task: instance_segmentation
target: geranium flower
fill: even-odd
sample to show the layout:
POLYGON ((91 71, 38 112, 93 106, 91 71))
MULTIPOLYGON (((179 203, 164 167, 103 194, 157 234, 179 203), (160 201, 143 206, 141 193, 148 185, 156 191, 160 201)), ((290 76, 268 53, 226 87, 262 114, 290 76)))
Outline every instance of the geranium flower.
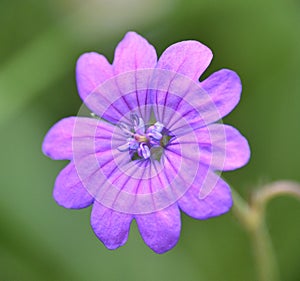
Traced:
POLYGON ((131 222, 135 219, 142 238, 149 247, 157 253, 163 253, 175 246, 179 238, 181 227, 180 210, 197 219, 206 219, 224 214, 232 207, 232 200, 229 186, 219 175, 219 171, 235 170, 246 164, 250 155, 249 147, 245 138, 233 127, 216 122, 231 111, 239 101, 241 92, 241 81, 235 72, 225 69, 219 70, 200 83, 198 79, 208 66, 212 58, 212 53, 209 48, 196 41, 184 41, 172 45, 164 51, 158 61, 155 49, 142 36, 130 31, 117 46, 112 65, 103 56, 94 52, 83 54, 77 62, 76 75, 79 94, 85 105, 92 111, 92 116, 86 117, 81 116, 65 118, 53 126, 46 136, 43 145, 43 152, 52 159, 58 160, 67 159, 71 162, 61 171, 56 180, 54 190, 54 197, 57 203, 67 208, 81 209, 92 205, 91 224, 95 233, 108 249, 115 249, 125 244, 128 236, 131 222))

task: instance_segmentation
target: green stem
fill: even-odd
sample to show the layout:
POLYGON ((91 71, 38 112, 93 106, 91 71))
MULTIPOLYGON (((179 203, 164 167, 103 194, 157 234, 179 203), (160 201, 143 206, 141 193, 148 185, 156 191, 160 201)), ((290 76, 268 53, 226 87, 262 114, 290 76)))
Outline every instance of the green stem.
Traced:
POLYGON ((258 281, 279 281, 279 274, 274 252, 268 230, 265 223, 264 211, 264 207, 261 205, 249 205, 239 194, 232 190, 232 193, 234 202, 233 211, 235 215, 238 219, 241 224, 249 234, 252 243, 253 251, 254 256, 257 269, 258 281))
POLYGON ((274 251, 270 236, 264 220, 262 220, 257 227, 251 234, 253 250, 256 263, 257 270, 258 276, 258 280, 263 281, 275 281, 279 280, 279 273, 274 251))

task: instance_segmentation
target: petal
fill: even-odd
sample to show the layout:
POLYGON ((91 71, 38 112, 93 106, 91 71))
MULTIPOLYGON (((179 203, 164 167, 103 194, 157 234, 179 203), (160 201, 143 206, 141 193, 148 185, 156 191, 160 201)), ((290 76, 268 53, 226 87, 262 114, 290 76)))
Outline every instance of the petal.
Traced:
POLYGON ((119 74, 123 72, 132 71, 138 69, 150 68, 154 68, 157 62, 157 57, 156 52, 153 46, 148 43, 148 41, 141 36, 134 32, 128 32, 116 48, 114 58, 113 65, 115 74, 119 74))
POLYGON ((175 246, 179 239, 181 226, 180 213, 178 206, 174 204, 160 211, 148 214, 138 215, 135 216, 138 227, 141 235, 145 243, 155 252, 161 254, 169 250, 175 246))
POLYGON ((150 110, 145 107, 149 107, 150 99, 148 91, 149 87, 149 81, 152 75, 153 69, 137 69, 114 76, 114 77, 98 87, 89 96, 85 101, 89 108, 98 115, 103 118, 110 121, 115 124, 121 121, 130 121, 130 113, 135 112, 147 122, 148 117, 150 110), (148 111, 147 115, 145 111, 148 111))
POLYGON ((118 123, 122 117, 132 111, 138 111, 145 119, 149 119, 149 115, 144 108, 141 111, 140 107, 149 103, 147 88, 148 81, 152 71, 140 73, 126 73, 143 69, 155 68, 157 60, 156 52, 153 46, 148 43, 143 37, 133 32, 128 32, 116 48, 113 66, 111 66, 104 56, 96 53, 87 53, 81 56, 77 63, 76 75, 79 93, 81 97, 90 110, 99 116, 113 123, 118 123))
POLYGON ((187 78, 185 79, 180 74, 157 73, 155 83, 159 91, 153 92, 154 100, 156 100, 157 108, 154 107, 155 114, 158 120, 167 125, 170 130, 175 130, 181 127, 180 122, 182 118, 186 119, 193 128, 199 128, 217 121, 230 112, 236 106, 239 101, 241 93, 241 81, 236 73, 227 69, 223 69, 213 74, 208 78, 202 82, 193 82, 187 78))
POLYGON ((177 134, 176 130, 182 128, 182 122, 188 123, 189 127, 198 128, 206 125, 221 119, 219 111, 212 98, 201 86, 199 82, 191 80, 189 77, 176 73, 161 69, 157 69, 154 74, 151 83, 151 88, 156 90, 151 91, 152 98, 155 103, 153 108, 156 119, 167 127, 173 133, 177 134))
POLYGON ((203 89, 209 94, 216 106, 219 112, 221 117, 223 117, 232 111, 233 109, 238 103, 240 99, 242 88, 240 79, 238 75, 233 71, 227 69, 223 69, 214 73, 202 82, 200 84, 203 89))
POLYGON ((174 44, 167 48, 163 53, 158 61, 157 68, 165 69, 174 72, 181 74, 188 77, 193 80, 198 80, 201 75, 206 69, 210 63, 212 59, 212 53, 210 49, 204 45, 196 41, 185 41, 174 44))
POLYGON ((218 176, 212 173, 207 173, 203 179, 203 174, 199 173, 199 177, 195 179, 194 183, 186 193, 178 202, 181 209, 188 215, 194 218, 199 219, 206 219, 224 214, 231 208, 232 204, 231 190, 227 183, 218 176), (202 191, 205 190, 205 197, 200 194, 204 192, 202 191))
POLYGON ((51 158, 55 160, 70 160, 74 157, 74 153, 85 154, 97 151, 101 151, 111 144, 111 139, 114 126, 106 122, 94 118, 78 117, 70 117, 61 120, 50 129, 45 138, 42 147, 43 153, 51 158))
POLYGON ((200 148, 201 162, 209 166, 213 170, 227 171, 236 169, 246 165, 250 158, 250 150, 249 145, 245 137, 241 135, 239 131, 233 127, 227 125, 219 124, 213 124, 206 127, 196 130, 195 133, 197 136, 200 148))
POLYGON ((78 175, 77 170, 73 163, 70 163, 60 172, 56 180, 54 188, 53 195, 57 203, 62 206, 66 208, 72 208, 77 209, 84 208, 92 204, 94 199, 89 193, 83 185, 81 180, 78 175))
POLYGON ((133 217, 132 215, 128 214, 121 213, 105 207, 96 201, 95 200, 93 207, 91 215, 91 225, 96 235, 101 241, 108 249, 115 249, 125 244, 127 240, 131 222, 133 217))
POLYGON ((86 53, 80 56, 77 62, 76 69, 76 77, 77 85, 80 97, 85 100, 88 95, 99 85, 113 76, 113 72, 112 67, 104 56, 94 52, 86 53))
POLYGON ((70 117, 61 120, 57 123, 50 129, 45 137, 43 142, 42 149, 43 153, 49 157, 55 160, 72 160, 72 135, 74 127, 76 121, 76 117, 70 117))

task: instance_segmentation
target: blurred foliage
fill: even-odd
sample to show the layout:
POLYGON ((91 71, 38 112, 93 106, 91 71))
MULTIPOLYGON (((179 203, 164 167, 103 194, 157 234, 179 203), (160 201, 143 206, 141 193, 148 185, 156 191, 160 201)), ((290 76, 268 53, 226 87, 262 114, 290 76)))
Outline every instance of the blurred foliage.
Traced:
MULTIPOLYGON (((245 196, 254 188, 258 188, 263 183, 278 179, 291 179, 300 181, 299 162, 300 125, 299 120, 300 90, 300 35, 300 5, 298 0, 267 0, 263 1, 179 0, 82 1, 76 0, 51 1, 21 0, 12 1, 0 0, 0 121, 1 131, 0 248, 0 281, 59 280, 83 281, 88 280, 142 280, 146 281, 163 280, 196 280, 251 281, 255 280, 251 250, 247 236, 230 214, 207 221, 197 221, 183 215, 182 235, 176 248, 161 256, 153 253, 144 245, 134 223, 127 245, 116 251, 107 251, 93 234, 89 224, 90 209, 78 211, 66 210, 56 205, 51 195, 55 176, 66 163, 52 161, 43 156, 40 149, 43 137, 52 124, 63 117, 76 114, 80 104, 74 77, 74 67, 78 56, 83 52, 97 50, 112 59, 114 47, 128 30, 135 30, 147 38, 157 48, 159 55, 169 44, 186 39, 195 39, 207 44, 216 56, 203 78, 216 70, 225 67, 237 71, 242 78, 243 92, 241 103, 224 121, 237 127, 249 139, 252 150, 252 161, 241 170, 223 174, 227 181, 245 196)), ((291 198, 279 198, 270 204, 267 214, 268 223, 278 257, 282 280, 289 281, 299 281, 300 238, 300 203, 291 198)))

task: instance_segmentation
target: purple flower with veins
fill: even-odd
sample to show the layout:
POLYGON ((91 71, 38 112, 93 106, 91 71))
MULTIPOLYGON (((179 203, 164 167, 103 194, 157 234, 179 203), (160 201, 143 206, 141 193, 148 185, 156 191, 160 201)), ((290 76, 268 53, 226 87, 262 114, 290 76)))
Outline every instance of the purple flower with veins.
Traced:
POLYGON ((79 94, 85 104, 91 112, 91 116, 81 116, 65 118, 53 126, 46 136, 43 145, 43 152, 52 159, 71 161, 61 172, 56 179, 54 190, 54 197, 57 203, 67 208, 81 209, 92 205, 91 224, 95 233, 108 249, 116 249, 126 243, 131 222, 135 219, 142 238, 149 247, 157 253, 163 253, 175 246, 179 238, 181 227, 180 210, 197 219, 206 219, 224 214, 232 207, 232 201, 230 188, 219 175, 219 171, 233 170, 241 167, 248 162, 250 153, 247 141, 237 130, 230 126, 221 124, 219 120, 230 112, 239 102, 241 91, 240 79, 235 72, 225 69, 216 72, 200 83, 199 78, 208 66, 212 58, 212 53, 209 48, 196 41, 184 41, 175 44, 166 49, 158 60, 155 49, 144 38, 133 32, 129 32, 116 48, 113 64, 109 63, 104 56, 96 53, 85 53, 77 61, 76 76, 79 94))

